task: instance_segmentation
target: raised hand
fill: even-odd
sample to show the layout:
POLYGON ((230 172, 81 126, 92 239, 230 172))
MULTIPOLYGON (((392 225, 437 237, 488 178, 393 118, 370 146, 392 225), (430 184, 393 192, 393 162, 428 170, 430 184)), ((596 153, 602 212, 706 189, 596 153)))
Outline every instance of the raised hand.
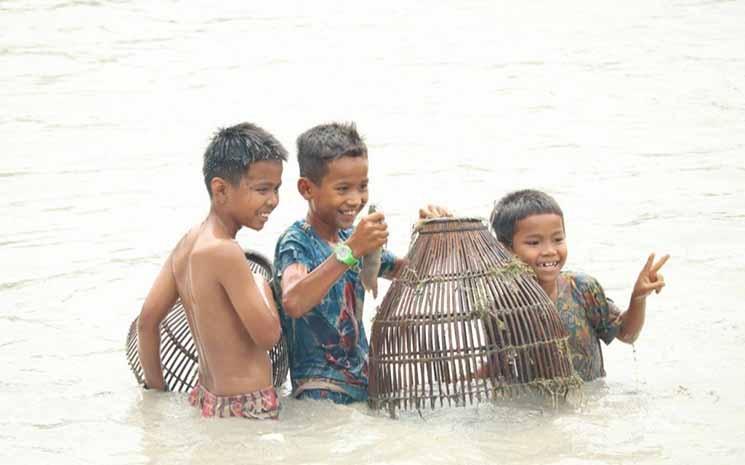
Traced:
POLYGON ((438 206, 434 205, 428 205, 419 210, 419 219, 428 219, 444 217, 451 217, 453 216, 448 210, 443 207, 438 206))
POLYGON ((655 262, 655 255, 653 252, 649 257, 638 277, 631 296, 632 301, 644 299, 653 292, 659 293, 665 285, 664 277, 659 271, 668 260, 670 256, 665 254, 659 261, 655 262))
POLYGON ((383 212, 378 211, 363 217, 358 224, 346 243, 351 249, 354 256, 359 258, 382 246, 387 242, 388 236, 387 226, 383 212))

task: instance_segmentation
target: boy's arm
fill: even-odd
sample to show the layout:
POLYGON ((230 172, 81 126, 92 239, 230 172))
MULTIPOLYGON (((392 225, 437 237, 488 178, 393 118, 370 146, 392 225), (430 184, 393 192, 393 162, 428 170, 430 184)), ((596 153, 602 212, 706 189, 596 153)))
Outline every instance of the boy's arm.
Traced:
POLYGON ((137 323, 138 341, 138 348, 140 359, 144 374, 146 387, 162 390, 166 389, 162 371, 160 355, 160 324, 179 297, 171 266, 173 256, 169 256, 159 273, 143 304, 137 323))
POLYGON ((618 336, 618 339, 626 343, 632 343, 636 341, 643 326, 645 321, 646 301, 646 297, 653 292, 659 293, 666 284, 662 275, 659 271, 664 264, 669 259, 669 255, 664 255, 656 264, 654 261, 654 254, 651 254, 639 275, 633 290, 628 310, 620 316, 621 324, 618 336))
MULTIPOLYGON (((324 262, 309 273, 306 266, 297 262, 288 265, 282 272, 281 284, 282 292, 282 306, 287 315, 293 318, 299 318, 306 314, 322 301, 332 287, 349 267, 331 255, 324 262)), ((376 212, 362 218, 352 234, 345 242, 354 256, 359 258, 382 246, 387 241, 388 233, 382 212, 376 212)))
POLYGON ((216 246, 211 266, 216 271, 218 281, 225 291, 232 305, 246 330, 258 347, 269 351, 281 337, 281 329, 276 304, 271 295, 271 291, 267 282, 263 280, 261 289, 246 259, 243 251, 235 241, 227 241, 216 246))
POLYGON ((321 302, 335 282, 348 270, 348 266, 340 262, 332 255, 319 266, 309 273, 305 265, 298 263, 294 263, 288 266, 282 274, 281 283, 282 291, 282 306, 287 315, 295 319, 300 318, 321 302))

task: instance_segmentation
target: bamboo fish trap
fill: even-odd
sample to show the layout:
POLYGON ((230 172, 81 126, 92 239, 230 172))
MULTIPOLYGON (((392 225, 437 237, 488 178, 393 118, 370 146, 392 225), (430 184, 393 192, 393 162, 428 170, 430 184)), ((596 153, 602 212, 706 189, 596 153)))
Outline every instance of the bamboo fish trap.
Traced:
MULTIPOLYGON (((161 324, 161 361, 165 383, 169 391, 186 392, 195 386, 198 378, 198 356, 183 306, 179 300, 174 305, 161 324)), ((287 342, 283 334, 280 340, 271 350, 269 354, 272 364, 273 385, 277 388, 281 387, 287 377, 289 367, 287 342)), ((137 317, 129 327, 126 343, 126 355, 128 363, 138 383, 144 386, 144 375, 138 352, 137 317)), ((245 255, 253 272, 259 273, 268 280, 272 279, 273 271, 271 262, 261 254, 253 251, 246 251, 245 255)))
POLYGON ((372 324, 369 358, 369 402, 372 409, 387 409, 395 416, 395 410, 470 404, 502 397, 511 397, 530 391, 551 397, 554 403, 582 383, 573 370, 567 342, 568 336, 551 301, 533 278, 530 269, 515 258, 490 234, 483 220, 475 218, 446 218, 424 221, 415 231, 408 254, 409 265, 392 283, 379 308, 372 324))

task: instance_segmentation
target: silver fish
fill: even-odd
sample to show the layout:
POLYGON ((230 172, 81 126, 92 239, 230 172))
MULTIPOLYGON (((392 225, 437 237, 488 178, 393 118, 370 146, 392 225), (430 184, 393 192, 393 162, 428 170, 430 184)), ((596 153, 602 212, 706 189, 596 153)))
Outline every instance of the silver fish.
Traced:
MULTIPOLYGON (((359 276, 365 290, 368 291, 372 291, 373 297, 377 298, 377 279, 381 264, 381 260, 382 246, 366 255, 362 259, 362 264, 360 269, 359 276)), ((369 208, 368 214, 374 213, 377 209, 375 204, 371 204, 369 208)))

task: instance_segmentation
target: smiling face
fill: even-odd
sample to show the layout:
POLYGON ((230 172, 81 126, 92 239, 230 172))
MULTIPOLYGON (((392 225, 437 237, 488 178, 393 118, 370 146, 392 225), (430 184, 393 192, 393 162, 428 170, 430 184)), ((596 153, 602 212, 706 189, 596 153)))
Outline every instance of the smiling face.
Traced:
POLYGON ((333 236, 340 230, 352 227, 356 216, 368 202, 368 160, 366 156, 343 156, 332 161, 327 164, 327 172, 317 184, 306 178, 301 178, 298 186, 301 193, 309 202, 309 222, 320 233, 333 236))
POLYGON ((226 206, 235 223, 257 230, 262 229, 270 214, 278 204, 279 200, 278 190, 281 184, 281 178, 283 167, 281 161, 259 161, 251 163, 237 186, 227 184, 228 198, 226 206))
POLYGON ((562 217, 555 213, 530 215, 516 223, 512 244, 512 250, 517 256, 534 270, 541 286, 545 288, 554 284, 567 259, 567 248, 562 217))

